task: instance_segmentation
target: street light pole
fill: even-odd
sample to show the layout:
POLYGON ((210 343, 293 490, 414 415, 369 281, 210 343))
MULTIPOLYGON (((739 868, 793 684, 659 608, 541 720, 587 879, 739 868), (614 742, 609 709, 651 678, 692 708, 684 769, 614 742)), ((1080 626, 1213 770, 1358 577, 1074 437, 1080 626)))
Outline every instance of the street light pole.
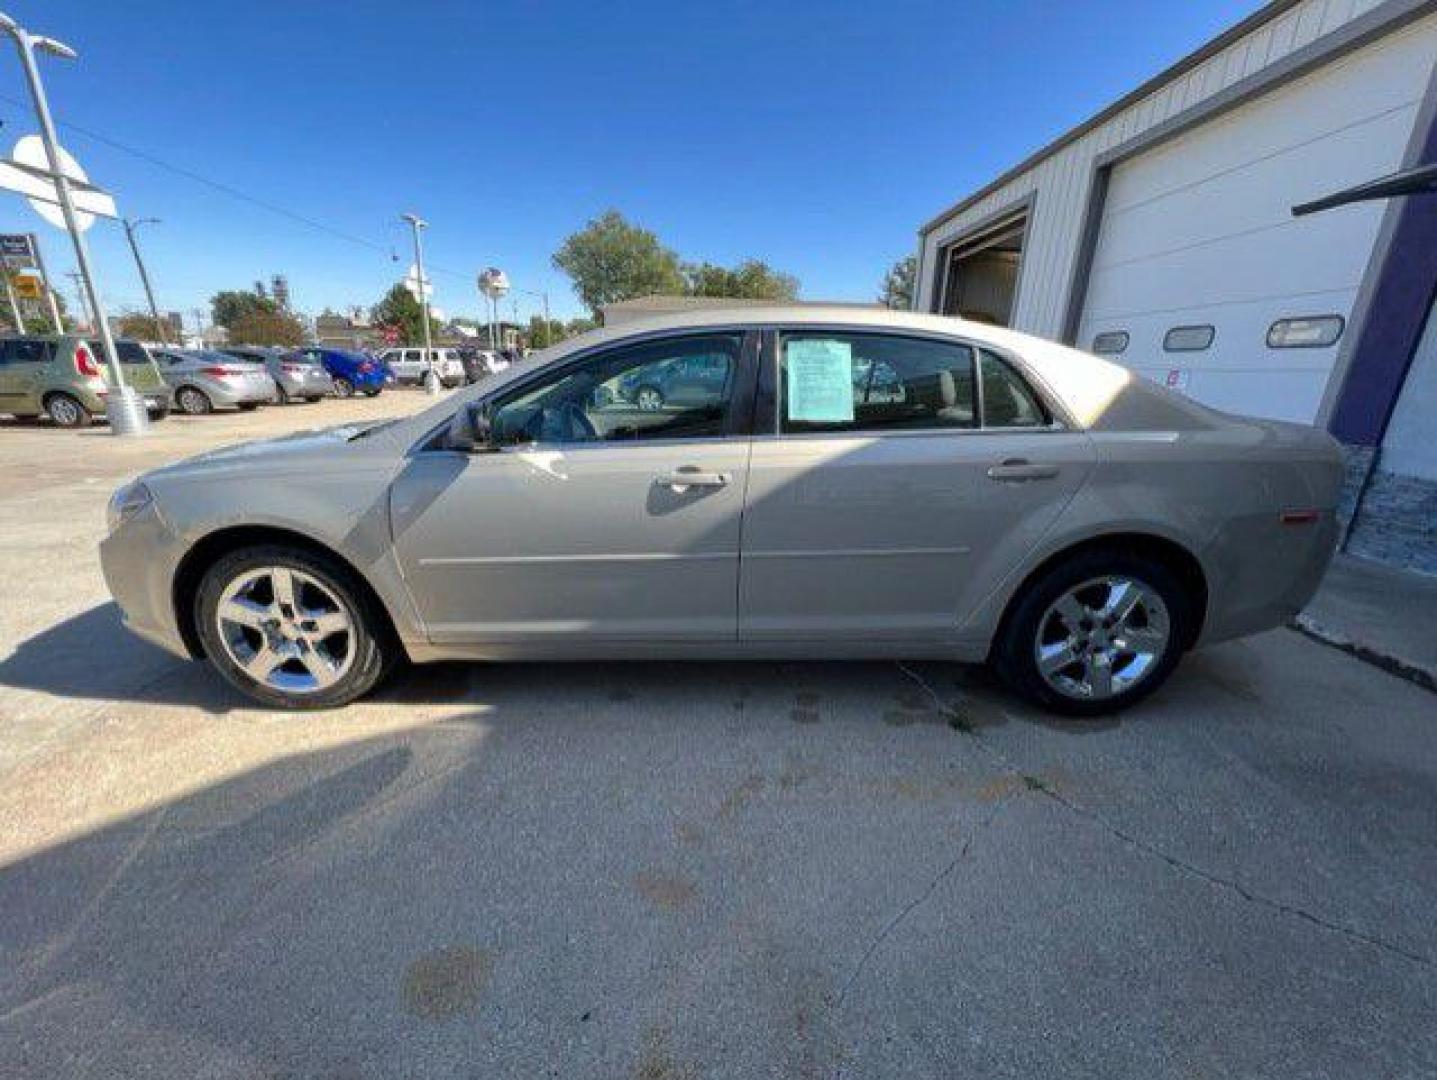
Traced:
POLYGON ((400 216, 412 226, 416 268, 418 277, 417 288, 421 305, 423 329, 423 338, 427 368, 425 379, 426 392, 431 395, 438 395, 440 391, 439 380, 435 365, 432 346, 428 296, 426 291, 428 282, 424 271, 421 235, 421 229, 427 227, 427 223, 413 213, 407 213, 400 216))
POLYGON ((65 59, 76 59, 77 53, 68 46, 52 38, 31 34, 7 15, 0 13, 0 32, 8 33, 16 44, 32 98, 57 196, 75 251, 75 255, 91 310, 94 314, 111 379, 111 386, 106 400, 111 433, 117 435, 141 435, 148 429, 148 417, 142 399, 127 386, 91 267, 87 245, 77 219, 69 184, 59 154, 58 141, 47 98, 34 55, 35 48, 65 59))
POLYGON ((149 276, 135 238, 135 230, 140 226, 146 224, 160 224, 159 218, 146 218, 135 221, 124 219, 123 223, 132 253, 136 262, 146 295, 156 333, 162 344, 168 344, 166 332, 162 323, 149 276))

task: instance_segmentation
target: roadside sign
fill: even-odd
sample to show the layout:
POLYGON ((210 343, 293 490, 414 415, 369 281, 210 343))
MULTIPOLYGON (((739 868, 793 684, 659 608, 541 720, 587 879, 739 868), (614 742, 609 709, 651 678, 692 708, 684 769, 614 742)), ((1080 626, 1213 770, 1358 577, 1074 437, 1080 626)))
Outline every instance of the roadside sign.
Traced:
POLYGON ((33 258, 29 234, 0 234, 0 255, 9 258, 33 258))
POLYGON ((12 277, 12 281, 15 293, 20 299, 39 300, 44 298, 44 284, 37 271, 29 270, 23 270, 15 273, 12 277))

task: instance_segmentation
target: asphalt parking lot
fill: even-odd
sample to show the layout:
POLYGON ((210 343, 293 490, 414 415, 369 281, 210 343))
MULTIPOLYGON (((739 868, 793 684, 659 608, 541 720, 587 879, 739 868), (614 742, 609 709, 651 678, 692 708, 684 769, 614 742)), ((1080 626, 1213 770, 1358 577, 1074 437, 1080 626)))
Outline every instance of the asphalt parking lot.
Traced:
POLYGON ((107 494, 125 477, 166 460, 239 439, 422 407, 422 394, 397 392, 375 399, 167 421, 141 442, 0 420, 0 1075, 21 1077, 717 1077, 1424 1077, 1437 1069, 1437 698, 1288 630, 1196 653, 1154 700, 1114 722, 1053 722, 999 691, 981 672, 947 664, 601 664, 415 668, 349 710, 299 716, 254 710, 202 666, 177 661, 127 635, 106 595, 95 556, 107 494))

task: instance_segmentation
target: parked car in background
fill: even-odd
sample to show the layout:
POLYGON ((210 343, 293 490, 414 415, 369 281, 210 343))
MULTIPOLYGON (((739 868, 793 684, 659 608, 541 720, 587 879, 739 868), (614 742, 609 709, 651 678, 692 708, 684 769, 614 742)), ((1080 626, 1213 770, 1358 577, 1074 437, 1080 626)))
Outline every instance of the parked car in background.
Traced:
MULTIPOLYGON (((379 357, 394 373, 399 383, 422 383, 429 366, 422 348, 408 347, 385 349, 379 357)), ((458 350, 450 348, 437 348, 429 350, 441 383, 448 387, 456 387, 464 384, 466 376, 464 366, 458 350)))
POLYGON ((321 364, 308 358, 291 355, 285 350, 272 347, 242 346, 225 346, 220 351, 233 357, 263 364, 276 386, 276 400, 282 404, 298 401, 315 402, 334 392, 333 380, 321 364))
POLYGON ((222 450, 148 474, 114 494, 101 555, 106 579, 131 628, 179 655, 204 656, 234 685, 270 707, 334 707, 369 691, 398 660, 609 657, 910 658, 989 662, 1009 685, 1050 711, 1089 716, 1125 708, 1160 686, 1189 649, 1281 626, 1310 600, 1333 554, 1343 462, 1336 441, 1313 427, 1219 413, 1138 377, 1123 367, 1045 340, 960 320, 874 309, 785 307, 692 312, 599 330, 571 340, 412 417, 222 450), (683 403, 643 411, 614 390, 662 383, 677 364, 703 373, 683 403))
POLYGON ((655 365, 631 372, 618 381, 619 397, 645 411, 658 411, 667 405, 680 407, 712 398, 722 392, 732 366, 723 354, 681 356, 662 365, 655 365))
MULTIPOLYGON (((74 335, 15 336, 0 341, 0 412, 23 417, 46 415, 60 427, 83 427, 104 415, 110 383, 101 343, 74 335)), ((173 396, 152 356, 140 342, 122 339, 114 342, 126 384, 142 395, 151 420, 160 420, 169 414, 173 396)))
POLYGON ((465 371, 466 383, 473 384, 508 367, 508 361, 504 359, 496 352, 468 347, 461 347, 458 351, 465 371))
POLYGON ((320 364, 332 379, 335 396, 342 398, 352 397, 357 393, 372 397, 378 395, 388 382, 394 381, 392 374, 384 363, 361 353, 320 346, 307 346, 287 354, 286 357, 297 357, 320 364))
POLYGON ((177 349, 161 347, 150 350, 165 380, 174 392, 174 407, 189 415, 204 415, 219 407, 233 407, 243 410, 251 410, 276 398, 277 386, 262 363, 238 359, 218 351, 177 349))

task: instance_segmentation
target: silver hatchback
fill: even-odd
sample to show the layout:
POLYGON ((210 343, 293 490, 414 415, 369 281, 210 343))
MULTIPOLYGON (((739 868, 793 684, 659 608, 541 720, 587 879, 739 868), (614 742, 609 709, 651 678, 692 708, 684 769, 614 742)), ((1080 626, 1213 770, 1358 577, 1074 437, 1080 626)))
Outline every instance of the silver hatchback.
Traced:
POLYGON ((1050 710, 1087 716, 1128 706, 1160 686, 1188 648, 1282 625, 1312 596, 1333 552, 1342 464, 1335 440, 1312 427, 1221 414, 1143 380, 1119 365, 1042 340, 957 320, 868 309, 748 308, 636 322, 574 338, 405 420, 347 427, 214 452, 149 474, 115 493, 101 554, 106 578, 130 628, 182 656, 206 657, 227 680, 261 702, 278 707, 338 706, 370 690, 396 660, 616 657, 914 657, 989 662, 1012 687, 1050 710), (651 384, 678 365, 703 369, 702 385, 656 403, 636 403, 629 389, 651 384))

